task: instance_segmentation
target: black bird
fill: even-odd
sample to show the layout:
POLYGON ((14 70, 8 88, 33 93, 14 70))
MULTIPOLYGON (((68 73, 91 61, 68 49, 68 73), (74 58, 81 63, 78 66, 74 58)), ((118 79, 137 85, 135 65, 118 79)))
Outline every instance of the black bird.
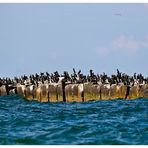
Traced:
POLYGON ((78 72, 78 76, 81 72, 81 71, 80 69, 78 72))

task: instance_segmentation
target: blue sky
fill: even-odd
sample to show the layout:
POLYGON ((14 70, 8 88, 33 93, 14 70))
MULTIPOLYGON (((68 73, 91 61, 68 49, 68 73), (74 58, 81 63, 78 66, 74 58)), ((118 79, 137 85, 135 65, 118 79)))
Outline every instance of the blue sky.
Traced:
POLYGON ((19 76, 25 74, 29 75, 38 72, 53 72, 57 70, 61 73, 66 70, 71 73, 73 67, 77 70, 81 69, 83 73, 88 74, 89 70, 92 69, 97 73, 105 72, 109 75, 115 73, 117 68, 123 72, 131 75, 135 72, 145 74, 143 75, 148 76, 148 12, 148 4, 136 4, 131 4, 0 4, 0 69, 0 77, 8 77, 19 76))

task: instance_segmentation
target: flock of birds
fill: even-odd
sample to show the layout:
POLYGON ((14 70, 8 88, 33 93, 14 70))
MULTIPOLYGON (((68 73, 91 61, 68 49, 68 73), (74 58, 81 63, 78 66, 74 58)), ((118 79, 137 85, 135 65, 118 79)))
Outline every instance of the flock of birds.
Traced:
POLYGON ((71 74, 69 74, 66 70, 61 76, 58 71, 55 72, 50 74, 47 72, 33 75, 27 76, 26 75, 19 77, 14 77, 14 79, 6 78, 0 78, 0 87, 3 85, 11 87, 17 87, 18 84, 28 86, 32 85, 37 86, 40 84, 49 84, 56 83, 58 84, 64 82, 68 84, 72 84, 87 83, 97 84, 101 85, 106 84, 112 85, 113 84, 118 84, 116 85, 122 84, 130 86, 133 86, 138 84, 141 85, 148 84, 148 77, 146 78, 141 74, 136 74, 135 72, 133 76, 130 76, 126 74, 121 72, 117 69, 117 71, 116 75, 114 75, 108 76, 108 75, 104 73, 99 75, 94 73, 93 70, 90 70, 88 75, 87 76, 81 73, 81 71, 80 69, 77 73, 73 67, 73 73, 71 74))

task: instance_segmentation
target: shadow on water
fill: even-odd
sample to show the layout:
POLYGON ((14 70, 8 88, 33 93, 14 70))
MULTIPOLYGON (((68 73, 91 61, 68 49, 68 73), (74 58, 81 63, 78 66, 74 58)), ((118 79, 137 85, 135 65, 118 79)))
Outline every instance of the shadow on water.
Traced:
POLYGON ((22 145, 27 144, 31 145, 32 144, 36 145, 45 144, 77 144, 81 145, 86 144, 99 144, 113 145, 120 144, 148 144, 148 139, 147 141, 148 133, 148 112, 147 108, 148 104, 148 99, 140 98, 136 100, 125 100, 121 99, 113 100, 104 100, 87 102, 79 103, 74 102, 72 103, 66 103, 62 102, 58 103, 42 103, 35 101, 29 101, 25 99, 15 95, 13 96, 8 96, 0 97, 0 144, 20 144, 22 145))

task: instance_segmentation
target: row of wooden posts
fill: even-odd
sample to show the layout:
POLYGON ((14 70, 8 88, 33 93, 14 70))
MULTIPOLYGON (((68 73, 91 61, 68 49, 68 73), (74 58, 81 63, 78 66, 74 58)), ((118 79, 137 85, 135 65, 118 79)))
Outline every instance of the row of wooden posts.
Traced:
MULTIPOLYGON (((34 87, 32 90, 31 87, 26 87, 18 86, 15 91, 10 90, 10 95, 16 93, 21 96, 24 97, 29 100, 36 100, 42 102, 81 102, 93 100, 110 100, 119 98, 128 99, 135 99, 140 97, 147 98, 148 98, 148 84, 142 85, 143 86, 138 85, 130 87, 125 85, 117 85, 115 84, 110 86, 108 85, 101 85, 89 83, 85 83, 83 84, 69 84, 63 87, 63 85, 61 84, 54 85, 52 84, 47 85, 43 84, 39 87, 34 87)), ((5 86, 1 86, 0 89, 0 96, 7 95, 6 91, 5 86)))

